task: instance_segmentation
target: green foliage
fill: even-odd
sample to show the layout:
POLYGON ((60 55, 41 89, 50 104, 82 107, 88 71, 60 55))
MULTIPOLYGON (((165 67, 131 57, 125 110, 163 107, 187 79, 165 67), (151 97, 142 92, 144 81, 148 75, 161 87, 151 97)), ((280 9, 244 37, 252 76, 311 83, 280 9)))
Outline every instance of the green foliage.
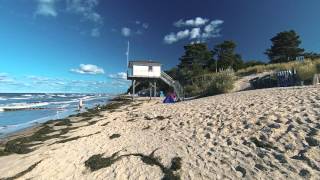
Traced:
POLYGON ((185 51, 184 55, 180 58, 180 62, 178 66, 178 70, 176 72, 176 80, 177 80, 184 85, 186 85, 190 83, 190 81, 189 81, 192 77, 200 75, 205 73, 208 72, 208 67, 213 63, 211 63, 213 56, 212 57, 212 52, 210 51, 205 43, 197 43, 195 44, 191 44, 184 46, 185 51))
POLYGON ((220 69, 226 69, 231 67, 232 69, 236 71, 241 68, 243 67, 243 62, 240 55, 235 53, 236 45, 236 43, 232 41, 225 41, 215 46, 213 52, 216 57, 218 66, 217 68, 220 69))
POLYGON ((278 33, 276 36, 271 39, 272 43, 272 44, 271 48, 266 50, 265 54, 269 57, 271 63, 276 63, 287 62, 292 61, 296 59, 296 57, 303 55, 304 49, 298 47, 301 43, 299 35, 295 32, 295 31, 291 30, 290 31, 286 31, 278 33))
POLYGON ((227 71, 223 71, 212 75, 212 79, 210 84, 209 82, 207 89, 206 87, 206 95, 208 96, 217 94, 226 93, 233 89, 234 85, 235 78, 234 74, 227 71))
POLYGON ((186 96, 188 97, 197 96, 199 95, 201 91, 199 87, 200 86, 194 85, 186 85, 184 88, 186 96))
POLYGON ((185 52, 185 53, 180 59, 180 64, 177 66, 180 68, 185 68, 189 69, 195 64, 199 66, 199 67, 203 67, 207 66, 212 59, 212 52, 208 49, 207 44, 203 43, 194 43, 196 44, 191 44, 184 46, 185 52))
POLYGON ((260 61, 252 60, 251 61, 247 61, 244 63, 242 68, 246 68, 259 65, 266 65, 266 63, 260 61))
POLYGON ((235 80, 235 78, 234 74, 232 70, 228 69, 229 70, 222 71, 218 73, 210 73, 198 76, 192 79, 192 85, 188 85, 185 89, 186 94, 189 96, 197 96, 195 95, 206 96, 215 95, 217 94, 226 93, 233 89, 235 80))

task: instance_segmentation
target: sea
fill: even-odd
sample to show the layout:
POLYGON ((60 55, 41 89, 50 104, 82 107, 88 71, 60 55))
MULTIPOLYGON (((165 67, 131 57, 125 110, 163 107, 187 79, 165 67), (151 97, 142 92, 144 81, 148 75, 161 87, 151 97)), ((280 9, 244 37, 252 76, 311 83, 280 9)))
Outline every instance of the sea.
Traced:
POLYGON ((13 133, 38 124, 43 123, 49 120, 61 119, 71 115, 79 113, 78 107, 80 99, 82 99, 84 106, 80 111, 85 111, 86 108, 92 108, 98 105, 102 105, 107 103, 115 96, 110 94, 78 94, 66 93, 68 94, 60 93, 55 94, 47 93, 0 93, 0 137, 4 137, 11 133, 13 133))

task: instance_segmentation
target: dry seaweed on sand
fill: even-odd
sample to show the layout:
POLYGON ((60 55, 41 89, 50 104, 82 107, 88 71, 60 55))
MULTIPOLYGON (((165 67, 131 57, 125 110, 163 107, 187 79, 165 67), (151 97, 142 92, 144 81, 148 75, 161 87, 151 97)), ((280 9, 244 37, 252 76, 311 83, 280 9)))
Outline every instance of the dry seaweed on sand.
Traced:
POLYGON ((11 180, 19 178, 23 176, 34 169, 34 168, 38 167, 36 166, 42 162, 42 160, 39 161, 29 167, 25 170, 11 177, 3 178, 0 179, 3 180, 11 180))
POLYGON ((91 171, 95 171, 104 168, 109 167, 123 157, 127 157, 131 156, 140 157, 141 161, 146 164, 152 166, 158 166, 164 174, 163 178, 161 179, 166 180, 179 180, 180 176, 174 172, 178 171, 177 170, 181 169, 181 163, 182 159, 179 157, 174 157, 171 161, 171 165, 170 167, 166 167, 161 163, 159 158, 155 157, 154 158, 154 154, 157 149, 153 150, 150 155, 145 155, 141 153, 135 153, 120 155, 118 157, 118 155, 120 151, 114 153, 109 157, 103 157, 103 154, 99 154, 91 156, 86 162, 85 160, 85 166, 89 168, 91 171))
POLYGON ((113 139, 118 138, 122 135, 118 134, 113 134, 108 138, 113 139))
POLYGON ((49 145, 58 144, 64 143, 77 140, 81 138, 89 137, 93 135, 95 135, 100 133, 102 132, 97 132, 95 133, 83 136, 78 136, 65 139, 60 140, 55 142, 49 145))

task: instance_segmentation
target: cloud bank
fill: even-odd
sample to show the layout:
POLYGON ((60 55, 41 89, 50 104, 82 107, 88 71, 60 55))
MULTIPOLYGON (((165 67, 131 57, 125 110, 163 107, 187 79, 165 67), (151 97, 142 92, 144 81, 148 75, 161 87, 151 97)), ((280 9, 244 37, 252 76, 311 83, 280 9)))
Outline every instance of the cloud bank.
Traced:
POLYGON ((190 19, 185 21, 181 19, 173 24, 175 27, 179 28, 186 27, 184 28, 190 27, 190 29, 187 29, 181 30, 177 32, 172 32, 164 36, 164 42, 167 44, 172 44, 181 40, 186 39, 193 41, 198 41, 202 42, 212 38, 220 37, 221 36, 220 31, 221 33, 221 25, 225 22, 221 20, 215 20, 209 21, 211 20, 204 18, 198 17, 194 19, 190 19))
POLYGON ((89 64, 80 64, 79 68, 71 69, 69 70, 72 72, 82 74, 89 74, 93 75, 100 74, 104 74, 104 69, 99 67, 95 65, 89 64))
POLYGON ((125 72, 121 72, 114 74, 110 74, 109 77, 113 79, 119 79, 126 80, 127 78, 127 73, 125 72))
POLYGON ((174 26, 178 27, 191 26, 196 27, 204 25, 209 21, 209 19, 198 17, 194 18, 196 19, 191 19, 183 21, 185 20, 181 19, 178 21, 174 23, 174 26))
POLYGON ((37 0, 37 8, 35 13, 36 15, 49 16, 56 17, 58 14, 55 6, 56 0, 37 0))
POLYGON ((89 34, 93 37, 99 37, 101 33, 100 32, 101 27, 102 29, 103 23, 103 19, 101 15, 96 11, 96 9, 99 4, 99 0, 36 0, 37 3, 37 7, 35 13, 36 16, 54 17, 58 16, 58 12, 61 12, 69 14, 73 14, 79 16, 82 22, 87 22, 91 23, 93 27, 92 28, 89 34), (65 7, 61 9, 56 8, 59 7, 65 7))

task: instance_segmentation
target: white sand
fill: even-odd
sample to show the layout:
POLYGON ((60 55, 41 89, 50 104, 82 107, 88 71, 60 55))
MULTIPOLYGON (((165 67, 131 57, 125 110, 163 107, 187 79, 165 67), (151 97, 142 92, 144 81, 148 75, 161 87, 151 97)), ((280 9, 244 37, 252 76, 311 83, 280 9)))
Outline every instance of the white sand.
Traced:
MULTIPOLYGON (((170 166, 173 157, 182 157, 182 168, 172 172, 184 179, 238 179, 242 177, 246 179, 301 179, 305 178, 320 179, 320 149, 319 145, 320 137, 320 87, 301 87, 299 88, 279 88, 241 92, 215 96, 173 104, 162 104, 159 99, 148 102, 144 101, 143 105, 123 107, 119 112, 103 112, 104 117, 95 117, 99 122, 93 125, 81 128, 67 134, 69 137, 83 136, 101 132, 97 134, 64 143, 49 145, 59 139, 48 140, 45 145, 40 145, 36 151, 23 155, 12 155, 0 157, 0 178, 10 177, 24 171, 37 162, 42 161, 33 169, 20 178, 23 179, 161 179, 164 175, 159 166, 146 164, 139 156, 129 156, 121 158, 110 166, 92 172, 86 167, 84 162, 97 153, 109 158, 113 153, 120 151, 118 156, 131 153, 141 153, 147 155, 156 149, 154 156, 159 158, 161 163, 166 167, 170 166), (121 134, 119 138, 110 139, 111 134, 121 134), (108 122, 110 122, 107 126, 100 126, 108 122)), ((136 101, 136 105, 143 101, 136 101)))

